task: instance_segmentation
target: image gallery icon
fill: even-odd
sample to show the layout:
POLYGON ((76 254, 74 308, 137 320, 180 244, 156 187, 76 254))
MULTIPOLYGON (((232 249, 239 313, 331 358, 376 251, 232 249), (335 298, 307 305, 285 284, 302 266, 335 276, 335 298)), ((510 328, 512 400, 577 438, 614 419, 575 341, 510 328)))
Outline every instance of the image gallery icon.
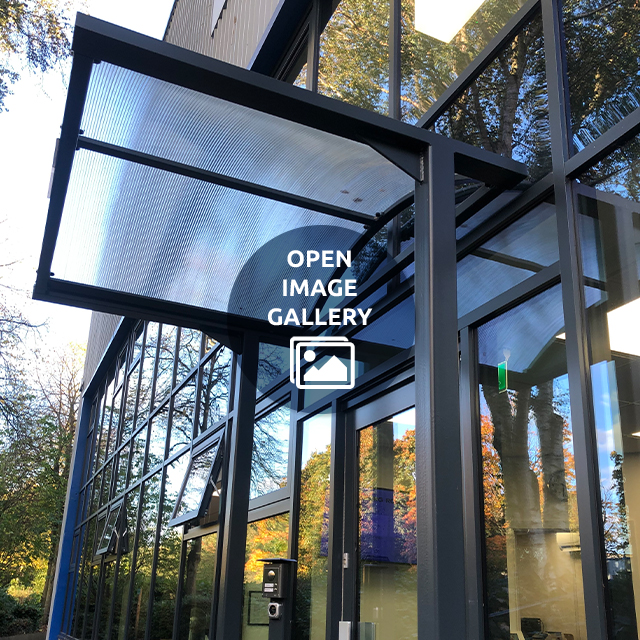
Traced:
POLYGON ((350 389, 354 387, 355 381, 355 346, 344 337, 338 336, 332 337, 292 337, 290 345, 290 380, 300 389, 350 389))

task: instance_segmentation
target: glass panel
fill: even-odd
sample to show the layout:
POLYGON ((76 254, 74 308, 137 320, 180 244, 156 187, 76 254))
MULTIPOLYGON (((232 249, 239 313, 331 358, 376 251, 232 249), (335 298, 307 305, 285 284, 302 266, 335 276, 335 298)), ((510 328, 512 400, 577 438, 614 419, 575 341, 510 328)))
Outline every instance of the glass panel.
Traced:
POLYGON ((552 202, 543 202, 457 263, 458 316, 462 317, 480 306, 559 260, 555 206, 552 202))
POLYGON ((331 425, 332 412, 328 410, 309 419, 303 423, 302 441, 299 529, 298 533, 298 556, 296 589, 294 635, 294 640, 324 640, 326 632, 326 615, 327 593, 330 477, 331 425))
POLYGON ((274 410, 255 422, 254 431, 252 461, 250 499, 256 498, 286 486, 287 480, 290 422, 290 401, 274 410))
POLYGON ((137 526, 139 495, 139 489, 136 489, 127 495, 125 500, 126 518, 126 530, 122 532, 127 539, 127 545, 120 545, 120 555, 114 601, 114 615, 111 636, 111 640, 124 640, 127 627, 126 616, 130 591, 130 587, 132 552, 137 526))
POLYGON ((359 432, 359 582, 358 587, 361 636, 373 628, 373 637, 403 640, 417 637, 417 570, 415 457, 415 410, 411 409, 359 432))
POLYGON ((174 397, 173 404, 169 456, 185 446, 190 444, 192 435, 196 396, 196 378, 194 374, 174 397))
POLYGON ((85 527, 85 535, 81 560, 81 569, 82 573, 78 582, 77 603, 71 627, 73 636, 77 638, 81 638, 85 619, 85 611, 87 603, 89 591, 89 580, 90 564, 93 557, 93 548, 96 529, 96 518, 92 518, 85 527))
POLYGON ((189 460, 188 454, 184 454, 170 465, 167 469, 163 502, 161 514, 161 524, 157 564, 153 596, 150 640, 170 640, 172 636, 182 545, 182 530, 168 525, 176 502, 189 460))
MULTIPOLYGON (((597 445, 607 577, 615 638, 637 638, 640 615, 640 539, 635 524, 640 517, 640 344, 638 328, 640 324, 640 192, 638 188, 638 160, 640 156, 640 140, 636 138, 592 168, 577 185, 582 243, 583 270, 595 281, 587 282, 599 288, 585 288, 589 340, 594 422, 597 445)), ((617 14, 618 7, 606 9, 605 15, 617 14)))
POLYGON ((204 334, 204 353, 207 354, 219 345, 219 342, 214 338, 208 334, 204 334))
POLYGON ((267 343, 260 343, 259 348, 259 354, 257 380, 257 396, 261 395, 264 391, 271 383, 280 378, 289 370, 289 347, 285 347, 267 343))
POLYGON ((130 444, 126 444, 121 450, 118 457, 118 470, 115 495, 119 495, 125 489, 126 485, 130 450, 130 444))
POLYGON ((640 25, 637 14, 637 6, 633 0, 622 0, 614 2, 583 0, 572 0, 564 3, 564 28, 567 51, 567 61, 574 149, 577 153, 634 110, 640 106, 640 57, 638 53, 637 44, 640 39, 640 25))
POLYGON ((104 640, 107 636, 107 632, 114 584, 115 562, 108 562, 103 565, 103 582, 101 587, 100 610, 98 614, 98 619, 97 636, 98 640, 104 640))
POLYGON ((115 450, 118 445, 118 433, 122 395, 122 391, 120 389, 114 396, 111 414, 111 425, 107 450, 107 457, 109 457, 115 450))
POLYGON ((183 380, 188 374, 198 363, 200 359, 200 351, 202 338, 202 334, 198 331, 193 329, 183 328, 180 331, 180 340, 177 364, 176 382, 183 380))
POLYGON ((564 340, 558 337, 564 330, 561 288, 556 286, 477 329, 480 370, 480 430, 483 471, 487 606, 490 638, 502 639, 518 632, 532 633, 537 629, 586 638, 575 469, 568 380, 564 340))
POLYGON ((186 557, 183 580, 179 633, 179 640, 209 640, 209 633, 216 565, 217 545, 217 532, 209 535, 187 541, 186 546, 186 557))
POLYGON ((389 50, 388 46, 389 30, 389 6, 387 0, 367 0, 364 4, 360 1, 350 0, 341 0, 320 37, 320 52, 318 78, 318 92, 384 114, 388 114, 389 50))
POLYGON ((533 19, 507 48, 503 50, 489 67, 436 123, 435 130, 439 133, 523 162, 529 167, 531 182, 541 178, 551 170, 551 159, 547 91, 541 18, 537 16, 533 19))
MULTIPOLYGON (((259 252, 264 245, 277 238, 277 245, 295 243, 295 248, 303 251, 323 245, 344 251, 350 248, 364 229, 360 224, 203 181, 81 149, 76 152, 53 263, 56 278, 118 292, 128 293, 263 319, 272 305, 272 291, 263 281, 267 276, 279 283, 295 271, 283 259, 277 271, 273 269, 272 248, 259 252), (98 186, 118 183, 118 190, 102 192, 98 186), (256 281, 253 269, 261 269, 261 280, 256 281), (194 279, 193 264, 198 264, 198 277, 194 279), (136 250, 130 250, 134 238, 136 250), (83 252, 76 251, 81 243, 83 252)), ((378 203, 390 200, 390 195, 402 196, 414 188, 414 181, 371 149, 357 143, 357 151, 342 160, 339 172, 333 180, 336 200, 343 199, 342 190, 350 193, 347 204, 350 209, 357 209, 356 199, 379 212, 378 203), (381 164, 384 170, 382 177, 376 166, 381 164), (363 158, 369 158, 369 166, 363 166, 363 158)), ((295 184, 323 185, 322 180, 299 180, 300 158, 294 157, 295 184)), ((318 154, 313 137, 311 145, 306 137, 304 144, 318 154)), ((269 149, 276 134, 269 130, 269 149)), ((254 148, 242 158, 255 157, 254 148)), ((225 137, 224 149, 229 153, 229 140, 225 137)), ((264 167, 264 158, 260 158, 261 171, 264 167)))
POLYGON ((231 379, 232 351, 225 347, 221 347, 207 362, 202 369, 198 426, 200 433, 212 427, 227 415, 229 406, 229 399, 231 379))
POLYGON ((100 507, 107 503, 110 497, 114 458, 104 467, 102 487, 100 495, 100 507))
POLYGON ((101 403, 102 417, 98 453, 96 461, 96 468, 99 468, 101 464, 103 464, 107 456, 107 446, 109 434, 112 396, 112 388, 110 384, 102 394, 101 403))
POLYGON ((133 439, 133 445, 130 477, 129 484, 132 485, 136 482, 141 479, 144 474, 146 444, 148 427, 144 427, 133 439))
POLYGON ((121 385, 124 379, 124 375, 126 370, 126 364, 127 350, 125 347, 121 352, 118 358, 116 376, 116 387, 121 385))
POLYGON ((176 517, 180 517, 195 511, 200 507, 208 481, 210 477, 212 466, 219 448, 220 440, 212 446, 201 453, 194 457, 190 467, 184 490, 176 513, 176 517))
POLYGON ((104 472, 100 472, 94 479, 91 489, 92 493, 90 507, 90 514, 94 514, 99 505, 100 494, 101 484, 103 473, 104 472))
POLYGON ((116 527, 121 508, 119 505, 109 513, 99 542, 97 546, 97 551, 103 551, 107 550, 111 553, 115 549, 110 548, 114 532, 116 532, 116 527))
POLYGON ((99 579, 100 567, 99 566, 91 566, 89 570, 87 603, 85 612, 84 623, 81 640, 91 640, 93 632, 95 613, 97 601, 99 579))
POLYGON ((261 587, 263 571, 263 565, 259 560, 263 558, 288 556, 288 542, 289 514, 285 513, 280 515, 248 524, 246 547, 244 581, 242 640, 268 640, 269 633, 267 607, 268 599, 262 597, 261 587))
MULTIPOLYGON (((435 102, 439 97, 466 68, 517 11, 522 5, 516 0, 501 1, 497 0, 478 1, 473 3, 473 7, 479 7, 472 16, 455 8, 446 13, 460 16, 446 35, 438 26, 441 21, 435 14, 430 20, 431 36, 415 29, 415 4, 421 0, 402 0, 402 38, 401 42, 402 56, 402 119, 409 122, 416 122, 435 102), (458 33, 452 33, 457 27, 458 33)), ((435 12, 435 5, 423 3, 428 6, 435 12)))
POLYGON ((143 354, 143 359, 137 414, 137 423, 141 425, 148 415, 151 408, 151 397, 154 367, 157 349, 157 344, 159 328, 158 323, 149 323, 147 326, 147 332, 145 346, 143 354))
POLYGON ((176 351, 176 344, 178 327, 163 324, 158 353, 158 365, 154 398, 154 406, 158 405, 170 391, 173 385, 174 359, 176 351))
POLYGON ((169 404, 167 401, 158 411, 151 420, 149 449, 147 461, 147 469, 151 469, 162 462, 165 456, 166 441, 168 428, 168 422, 169 404))
POLYGON ((144 335, 144 323, 140 323, 136 329, 136 335, 134 344, 133 349, 132 362, 136 362, 137 358, 141 355, 144 335))
POLYGON ((138 528, 138 535, 136 565, 133 581, 132 604, 128 635, 128 640, 144 640, 147 617, 151 576, 152 560, 155 546, 156 530, 160 497, 160 483, 161 475, 160 471, 144 483, 140 524, 138 528))
MULTIPOLYGON (((342 281, 351 280, 356 280, 356 290, 376 274, 386 263, 388 259, 388 246, 387 242, 388 230, 385 226, 372 236, 357 254, 352 258, 351 266, 347 268, 341 277, 342 281)), ((346 304, 347 298, 342 291, 341 295, 328 296, 322 308, 321 316, 327 314, 329 309, 338 308, 346 304)), ((374 294, 367 300, 367 304, 382 297, 386 291, 384 284, 379 290, 379 295, 374 294)))
MULTIPOLYGON (((371 214, 384 210, 398 198, 412 189, 412 179, 365 145, 217 98, 161 81, 106 63, 93 69, 81 126, 86 136, 222 174, 371 214), (346 185, 373 178, 373 184, 385 183, 386 190, 374 190, 355 203, 353 195, 341 193, 346 185), (299 167, 306 167, 314 179, 300 180, 299 167), (203 122, 207 122, 207 136, 202 135, 203 122), (276 149, 272 140, 280 141, 276 149)), ((345 19, 336 16, 325 31, 321 48, 321 76, 329 83, 328 73, 338 73, 332 79, 343 83, 339 90, 359 98, 366 95, 357 85, 355 91, 349 91, 349 80, 363 75, 361 63, 368 59, 368 67, 386 85, 388 75, 386 23, 388 19, 387 0, 368 1, 374 4, 376 15, 368 19, 380 27, 378 35, 351 29, 345 35, 349 40, 344 42, 345 19), (380 57, 371 58, 368 53, 373 48, 380 57), (384 40, 371 42, 377 35, 384 40)), ((237 207, 215 206, 211 212, 220 224, 221 234, 214 232, 184 236, 191 248, 196 245, 213 258, 209 264, 219 263, 220 252, 211 243, 228 236, 232 226, 239 230, 243 216, 237 207)), ((186 202, 177 190, 170 189, 158 215, 164 229, 172 206, 184 207, 186 202)), ((102 189, 108 191, 111 180, 95 180, 93 196, 102 200, 102 189)), ((371 104, 386 105, 387 86, 381 86, 371 104)), ((364 23, 365 12, 352 0, 347 9, 364 23)), ((184 283, 195 293, 204 289, 192 279, 184 283)), ((202 221, 208 206, 199 202, 197 218, 202 221)), ((234 237, 245 245, 251 241, 243 233, 234 237)), ((146 218, 142 225, 154 228, 155 224, 146 218)), ((257 217, 253 211, 250 224, 252 230, 257 217)), ((167 261, 169 254, 164 253, 157 264, 167 261)), ((144 199, 154 196, 153 191, 145 191, 144 199)), ((268 241, 262 228, 260 242, 268 241)), ((228 272, 230 262, 226 262, 223 269, 228 272)), ((372 86, 364 78, 361 84, 372 86)))
POLYGON ((127 386, 125 407, 122 430, 122 442, 126 441, 131 435, 135 428, 134 415, 137 396, 140 370, 139 364, 136 364, 134 369, 130 373, 127 386))

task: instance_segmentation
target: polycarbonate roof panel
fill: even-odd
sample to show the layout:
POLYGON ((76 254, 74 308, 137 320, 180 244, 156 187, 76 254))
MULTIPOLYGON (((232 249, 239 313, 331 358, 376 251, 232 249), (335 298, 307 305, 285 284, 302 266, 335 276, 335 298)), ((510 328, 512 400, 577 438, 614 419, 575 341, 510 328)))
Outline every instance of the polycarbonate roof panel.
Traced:
POLYGON ((201 93, 107 63, 103 62, 93 67, 81 127, 86 137, 187 165, 371 215, 385 210, 414 188, 414 180, 367 145, 201 93))
MULTIPOLYGON (((271 305, 271 292, 281 289, 283 278, 295 276, 278 248, 280 239, 294 237, 285 243, 302 251, 327 246, 346 252, 363 230, 362 225, 205 182, 83 149, 76 152, 52 265, 54 278, 93 286, 262 319, 271 305)), ((311 309, 316 298, 297 296, 290 307, 311 309)), ((325 278, 326 270, 318 267, 317 273, 305 270, 305 277, 325 278)))

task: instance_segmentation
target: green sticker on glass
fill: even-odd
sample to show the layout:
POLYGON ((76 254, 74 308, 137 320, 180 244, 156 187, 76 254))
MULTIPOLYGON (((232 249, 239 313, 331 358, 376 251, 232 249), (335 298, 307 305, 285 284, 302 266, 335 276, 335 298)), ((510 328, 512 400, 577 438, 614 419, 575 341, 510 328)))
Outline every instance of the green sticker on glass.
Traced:
POLYGON ((507 362, 506 360, 503 362, 498 364, 498 389, 500 393, 501 393, 507 390, 507 362))

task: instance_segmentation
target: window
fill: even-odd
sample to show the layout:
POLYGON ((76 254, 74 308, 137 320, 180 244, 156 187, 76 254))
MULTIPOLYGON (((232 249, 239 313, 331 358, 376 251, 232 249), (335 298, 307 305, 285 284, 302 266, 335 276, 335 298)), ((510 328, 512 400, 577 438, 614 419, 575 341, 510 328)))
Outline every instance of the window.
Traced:
POLYGON ((122 503, 121 503, 111 509, 106 519, 105 525, 96 551, 96 555, 111 554, 115 553, 118 539, 118 527, 122 503))
POLYGON ((216 483, 222 460, 222 440, 224 431, 218 433, 213 443, 207 444, 205 448, 192 456, 185 477, 169 526, 175 526, 203 516, 204 507, 208 505, 212 496, 217 490, 216 483))

